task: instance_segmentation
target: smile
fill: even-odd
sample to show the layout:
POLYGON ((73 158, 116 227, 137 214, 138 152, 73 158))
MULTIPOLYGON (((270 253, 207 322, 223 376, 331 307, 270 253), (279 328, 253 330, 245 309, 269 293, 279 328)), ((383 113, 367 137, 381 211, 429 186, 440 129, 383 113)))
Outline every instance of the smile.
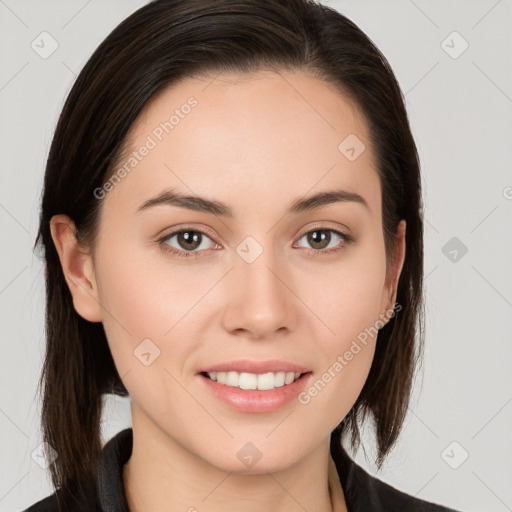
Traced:
POLYGON ((213 372, 205 372, 205 375, 211 379, 225 385, 245 390, 270 390, 291 384, 301 376, 301 372, 271 372, 259 374, 244 372, 239 373, 235 371, 223 372, 213 372))

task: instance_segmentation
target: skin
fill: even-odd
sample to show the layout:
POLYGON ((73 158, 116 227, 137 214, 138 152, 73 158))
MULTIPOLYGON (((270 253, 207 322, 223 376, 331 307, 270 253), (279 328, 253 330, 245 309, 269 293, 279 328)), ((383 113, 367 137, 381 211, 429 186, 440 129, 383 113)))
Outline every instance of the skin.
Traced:
MULTIPOLYGON (((209 365, 244 358, 257 360, 280 359, 304 365, 313 371, 312 384, 348 349, 357 335, 391 312, 405 255, 405 221, 401 221, 395 243, 395 266, 386 267, 382 221, 381 189, 364 117, 337 89, 304 72, 265 72, 244 75, 227 73, 214 77, 188 79, 165 90, 149 104, 131 128, 128 141, 130 151, 140 148, 155 128, 193 95, 199 103, 135 168, 102 199, 100 229, 93 252, 75 243, 72 220, 61 214, 51 219, 52 234, 77 313, 89 321, 103 323, 117 369, 130 394, 134 440, 132 456, 124 468, 124 484, 131 511, 196 510, 200 511, 331 510, 328 485, 329 445, 330 433, 352 408, 370 371, 376 338, 370 336, 366 345, 307 405, 295 401, 272 413, 246 413, 235 411, 206 391, 196 372, 209 365), (235 211, 232 219, 164 204, 138 213, 137 208, 146 200, 173 185, 181 192, 224 202, 235 211), (355 202, 339 202, 298 214, 284 214, 291 202, 315 193, 340 188, 362 195, 370 208, 355 202), (156 241, 172 228, 190 227, 207 232, 193 257, 184 258, 164 252, 165 245, 186 252, 178 236, 167 238, 163 246, 156 241), (348 245, 331 231, 331 242, 316 250, 305 234, 319 227, 349 233, 356 241, 348 245), (367 147, 355 161, 349 161, 337 148, 347 134, 355 134, 367 147), (142 340, 150 338, 161 354, 147 367, 133 353, 142 340), (248 235, 254 238, 264 251, 250 264, 235 251, 248 235), (263 454, 251 469, 243 465, 236 454, 249 441, 263 454), (340 251, 328 254, 309 254, 327 249, 339 247, 340 251)), ((338 510, 347 510, 342 496, 338 510)))

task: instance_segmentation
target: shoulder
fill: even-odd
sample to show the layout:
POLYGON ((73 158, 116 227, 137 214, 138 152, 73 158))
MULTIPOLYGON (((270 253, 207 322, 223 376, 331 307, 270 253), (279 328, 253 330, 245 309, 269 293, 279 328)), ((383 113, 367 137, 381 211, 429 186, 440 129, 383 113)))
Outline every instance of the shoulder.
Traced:
POLYGON ((395 512, 405 511, 410 512, 458 512, 453 509, 451 509, 439 504, 423 500, 399 490, 367 473, 359 466, 355 465, 353 472, 353 480, 354 484, 364 491, 368 498, 368 502, 377 507, 375 510, 382 511, 392 510, 395 512))
POLYGON ((101 510, 95 500, 91 498, 76 502, 72 504, 65 504, 58 501, 57 493, 53 493, 53 494, 42 499, 33 504, 28 508, 21 512, 93 512, 101 510))
POLYGON ((42 499, 23 511, 24 512, 59 512, 58 500, 55 493, 42 499))
POLYGON ((118 433, 106 443, 102 450, 93 475, 83 475, 79 482, 66 486, 66 492, 60 488, 52 494, 38 501, 22 512, 88 512, 118 510, 128 510, 124 495, 122 475, 123 475, 123 466, 130 456, 132 447, 132 428, 127 428, 118 433))
POLYGON ((72 490, 66 499, 60 490, 56 491, 52 494, 36 502, 21 512, 92 512, 102 510, 98 505, 95 483, 88 481, 83 481, 81 486, 72 490))
POLYGON ((436 503, 425 501, 401 491, 371 475, 353 461, 346 452, 343 447, 334 442, 331 446, 331 454, 337 468, 340 481, 345 497, 350 512, 365 512, 369 510, 376 512, 459 512, 455 510, 436 503))

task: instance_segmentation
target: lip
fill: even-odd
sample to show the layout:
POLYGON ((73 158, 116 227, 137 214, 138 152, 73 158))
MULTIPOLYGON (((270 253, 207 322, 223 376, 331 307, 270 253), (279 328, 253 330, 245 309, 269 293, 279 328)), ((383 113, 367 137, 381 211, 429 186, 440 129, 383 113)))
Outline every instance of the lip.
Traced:
POLYGON ((243 360, 237 360, 213 365, 200 370, 198 373, 221 372, 235 371, 240 373, 244 372, 248 373, 261 374, 270 372, 275 373, 281 371, 299 373, 306 373, 311 371, 311 369, 303 366, 285 361, 279 360, 254 361, 252 360, 245 359, 243 360))
POLYGON ((276 411, 293 401, 306 387, 312 376, 312 371, 302 375, 296 380, 293 383, 269 390, 245 390, 235 387, 226 385, 212 380, 205 375, 199 374, 199 378, 209 392, 226 404, 232 409, 238 412, 253 413, 263 413, 276 411))

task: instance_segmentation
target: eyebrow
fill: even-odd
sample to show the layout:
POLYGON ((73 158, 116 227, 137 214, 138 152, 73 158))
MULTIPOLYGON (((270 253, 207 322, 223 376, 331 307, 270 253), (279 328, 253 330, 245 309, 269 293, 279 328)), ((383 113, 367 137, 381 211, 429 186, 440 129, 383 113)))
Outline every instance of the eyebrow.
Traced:
MULTIPOLYGON (((173 189, 169 189, 164 191, 156 196, 147 200, 137 209, 137 213, 153 207, 163 205, 180 207, 185 209, 217 215, 230 218, 234 218, 234 212, 228 205, 216 200, 212 200, 198 196, 185 195, 173 189)), ((297 199, 291 204, 286 213, 291 214, 297 214, 312 210, 338 202, 353 202, 363 205, 366 209, 370 210, 368 203, 362 196, 357 193, 339 189, 335 190, 321 192, 309 197, 297 199)))

